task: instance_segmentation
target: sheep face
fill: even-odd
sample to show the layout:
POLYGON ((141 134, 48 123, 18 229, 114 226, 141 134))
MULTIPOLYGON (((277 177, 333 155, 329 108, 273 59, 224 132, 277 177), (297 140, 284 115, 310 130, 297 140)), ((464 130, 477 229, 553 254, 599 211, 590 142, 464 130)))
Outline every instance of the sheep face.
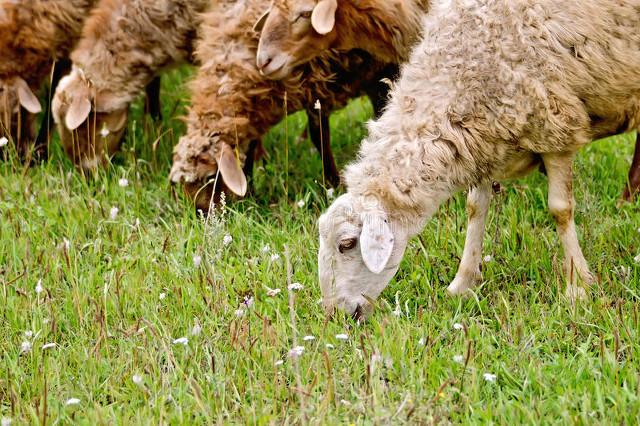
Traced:
POLYGON ((66 152, 75 164, 88 171, 93 170, 105 162, 106 158, 116 153, 119 149, 126 126, 128 111, 128 107, 105 111, 100 110, 101 98, 91 87, 78 70, 74 70, 70 75, 63 78, 60 82, 52 103, 52 113, 60 134, 60 138, 66 152))
POLYGON ((31 140, 35 138, 35 122, 33 114, 38 114, 41 110, 41 106, 39 101, 26 82, 22 78, 17 77, 4 81, 0 81, 0 136, 4 136, 18 139, 27 138, 31 140), (23 108, 28 114, 21 114, 21 108, 23 108))
POLYGON ((318 56, 324 51, 330 48, 337 36, 334 30, 337 0, 279 0, 274 2, 270 10, 265 13, 256 24, 255 29, 261 32, 257 55, 257 65, 262 75, 271 79, 281 79, 289 75, 296 66, 305 63, 318 56))
POLYGON ((319 219, 320 242, 318 259, 319 277, 325 308, 330 314, 336 307, 359 319, 367 315, 373 309, 371 302, 376 299, 397 271, 407 243, 408 231, 389 218, 377 201, 353 196, 347 193, 338 198, 319 219))

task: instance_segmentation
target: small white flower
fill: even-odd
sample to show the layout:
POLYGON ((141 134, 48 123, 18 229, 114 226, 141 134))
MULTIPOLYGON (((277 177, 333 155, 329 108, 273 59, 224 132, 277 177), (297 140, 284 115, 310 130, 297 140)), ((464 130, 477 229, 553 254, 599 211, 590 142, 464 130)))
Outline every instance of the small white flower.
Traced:
POLYGON ((335 197, 335 189, 333 188, 329 188, 328 190, 327 188, 326 194, 328 199, 331 200, 335 197))
POLYGON ((341 340, 348 340, 349 338, 350 337, 346 334, 336 334, 335 337, 336 339, 341 340))
POLYGON ((341 398, 340 403, 346 406, 350 406, 352 405, 349 401, 342 399, 341 398))
POLYGON ((29 330, 27 331, 25 331, 24 334, 27 339, 29 339, 33 337, 33 332, 29 330))
POLYGON ((290 290, 295 291, 301 290, 304 288, 302 284, 298 282, 295 282, 288 286, 288 287, 290 290))
POLYGON ((305 349, 304 346, 296 346, 290 350, 288 354, 290 358, 297 358, 301 356, 304 352, 305 349))
POLYGON ((241 308, 240 308, 236 310, 235 311, 235 316, 239 318, 240 317, 244 316, 245 312, 245 309, 241 308))
POLYGON ((32 343, 28 341, 23 341, 21 344, 21 353, 27 353, 31 351, 32 347, 32 343))
POLYGON ((102 138, 106 138, 110 133, 109 129, 107 127, 105 122, 103 125, 103 126, 100 131, 100 134, 102 138))
POLYGON ((233 238, 232 236, 227 234, 223 238, 223 244, 224 246, 228 246, 233 240, 233 238))
POLYGON ((491 255, 486 255, 483 259, 484 262, 487 263, 492 261, 493 259, 491 255))
POLYGON ((462 324, 458 323, 454 323, 453 326, 454 329, 457 330, 463 330, 464 328, 464 326, 462 324))
POLYGON ((111 220, 115 220, 117 217, 119 212, 119 208, 115 206, 110 209, 110 216, 111 220))
POLYGON ((426 339, 424 338, 420 338, 418 342, 418 343, 420 346, 424 346, 426 343, 426 339))
POLYGON ((401 317, 402 315, 402 311, 399 305, 396 305, 396 307, 392 312, 393 315, 397 317, 401 317))
POLYGON ((267 296, 271 297, 275 297, 277 295, 281 292, 281 289, 277 288, 276 289, 272 289, 268 287, 267 288, 267 296))
POLYGON ((270 260, 273 262, 274 262, 280 259, 280 258, 279 254, 275 253, 274 253, 270 256, 270 260))
POLYGON ((279 366, 283 365, 284 363, 284 361, 282 360, 277 360, 274 364, 276 367, 279 366))
POLYGON ((6 137, 2 137, 1 139, 0 137, 0 148, 6 146, 8 143, 8 139, 6 137))
POLYGON ((303 337, 303 341, 312 341, 316 339, 315 336, 311 335, 308 335, 303 337))
POLYGON ((202 330, 202 328, 199 322, 197 320, 191 331, 191 335, 194 336, 198 336, 201 334, 202 330))
POLYGON ((187 346, 189 341, 187 337, 181 337, 174 340, 173 339, 173 344, 176 345, 180 345, 187 346))
POLYGON ((321 110, 321 104, 319 99, 317 99, 314 104, 314 109, 317 110, 321 110))
POLYGON ((167 295, 165 294, 167 293, 162 292, 164 293, 160 293, 159 296, 159 300, 161 300, 161 301, 165 299, 167 295))
POLYGON ((141 223, 139 218, 136 218, 135 221, 134 225, 136 228, 140 227, 140 225, 141 223))
POLYGON ((81 400, 78 398, 70 398, 65 402, 65 406, 69 406, 76 405, 80 404, 81 400))
POLYGON ((461 355, 454 355, 453 357, 453 361, 460 364, 464 363, 464 357, 461 355))
POLYGON ((49 349, 54 348, 58 345, 56 343, 52 342, 48 343, 47 343, 42 346, 42 350, 46 350, 49 349))
POLYGON ((637 230, 638 233, 640 233, 640 226, 637 230))
POLYGON ((634 262, 640 264, 640 254, 639 254, 634 257, 634 262))
POLYGON ((43 292, 44 290, 43 286, 42 285, 42 281, 40 278, 37 282, 35 289, 36 294, 39 294, 43 292))
POLYGON ((70 248, 70 241, 66 238, 64 238, 63 241, 63 247, 68 251, 70 248))
POLYGON ((297 202, 298 209, 299 208, 303 208, 305 205, 305 201, 303 200, 301 200, 297 202))
POLYGON ((270 251, 270 247, 269 244, 266 244, 262 247, 261 251, 264 253, 268 253, 270 251))
MULTIPOLYGON (((3 417, 2 418, 0 422, 0 426, 9 426, 12 424, 12 420, 11 418, 3 417)), ((6 137, 1 139, 5 139, 6 141, 6 137)), ((0 138, 0 142, 2 141, 0 138)), ((1 146, 3 146, 4 145, 0 145, 1 146)))
POLYGON ((141 386, 143 383, 143 379, 141 375, 136 375, 138 374, 134 375, 133 375, 132 379, 133 383, 139 386, 141 386))
POLYGON ((195 268, 196 268, 200 267, 202 259, 203 258, 199 255, 194 255, 193 258, 193 264, 195 268))
POLYGON ((484 380, 490 383, 492 383, 496 382, 497 377, 495 374, 489 373, 484 373, 483 376, 484 380))
POLYGON ((124 178, 120 178, 118 182, 119 186, 125 188, 123 187, 127 187, 129 184, 129 183, 128 179, 124 178))
POLYGON ((333 349, 336 347, 333 345, 334 344, 328 343, 324 346, 328 349, 333 349))

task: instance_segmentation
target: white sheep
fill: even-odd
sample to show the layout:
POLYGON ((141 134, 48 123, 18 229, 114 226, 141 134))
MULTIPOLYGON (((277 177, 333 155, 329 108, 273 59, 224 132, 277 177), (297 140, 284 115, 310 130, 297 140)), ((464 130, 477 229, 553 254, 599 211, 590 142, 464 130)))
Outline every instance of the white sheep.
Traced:
POLYGON ((543 163, 549 178, 549 209, 556 222, 564 253, 564 268, 567 280, 567 296, 574 300, 587 296, 584 287, 594 281, 578 241, 574 220, 574 202, 572 190, 572 163, 577 150, 596 138, 640 125, 640 32, 640 0, 606 0, 579 2, 564 0, 438 0, 424 21, 423 41, 415 48, 392 92, 392 98, 382 117, 369 125, 369 135, 361 147, 358 160, 346 168, 344 176, 348 189, 320 218, 319 276, 325 304, 330 311, 336 306, 354 315, 364 315, 399 267, 408 240, 419 231, 443 202, 459 191, 472 186, 468 206, 469 220, 466 245, 458 273, 448 289, 451 294, 461 294, 474 286, 480 276, 482 237, 493 181, 523 176, 543 163))

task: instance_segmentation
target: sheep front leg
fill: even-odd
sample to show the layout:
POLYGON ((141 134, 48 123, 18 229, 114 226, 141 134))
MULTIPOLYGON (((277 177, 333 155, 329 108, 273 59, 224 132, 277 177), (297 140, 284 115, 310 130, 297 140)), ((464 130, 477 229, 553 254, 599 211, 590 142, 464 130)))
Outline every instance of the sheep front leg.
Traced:
POLYGON ((548 177, 549 185, 548 199, 549 209, 556 222, 558 233, 564 250, 564 271, 567 282, 566 296, 573 301, 586 298, 586 292, 584 288, 578 286, 578 277, 586 285, 591 285, 594 281, 594 277, 589 268, 578 241, 574 218, 574 210, 575 202, 572 189, 572 169, 574 153, 559 153, 557 154, 546 154, 542 156, 548 177))
POLYGON ((624 191, 622 197, 622 201, 632 201, 636 193, 640 191, 640 130, 637 135, 636 140, 635 150, 631 166, 629 171, 627 184, 625 186, 624 191))
POLYGON ((483 240, 485 229, 485 223, 492 195, 492 187, 490 183, 484 183, 470 190, 467 197, 467 207, 468 223, 465 244, 461 261, 455 278, 449 286, 447 290, 450 295, 457 295, 462 294, 471 288, 475 286, 477 282, 481 280, 481 275, 480 266, 482 258, 482 252, 483 240))
POLYGON ((323 166, 323 177, 327 179, 330 184, 334 187, 340 185, 340 175, 336 165, 330 144, 330 133, 329 116, 321 110, 311 110, 307 110, 309 130, 309 135, 313 144, 321 155, 323 166))

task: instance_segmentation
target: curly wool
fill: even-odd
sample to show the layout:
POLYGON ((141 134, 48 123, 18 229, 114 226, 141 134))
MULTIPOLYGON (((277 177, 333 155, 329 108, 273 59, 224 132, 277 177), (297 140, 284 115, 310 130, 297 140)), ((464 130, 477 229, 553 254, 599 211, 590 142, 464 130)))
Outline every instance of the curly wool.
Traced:
POLYGON ((423 40, 413 52, 392 92, 392 98, 383 116, 369 126, 369 137, 362 144, 358 160, 346 168, 345 179, 351 194, 377 197, 391 214, 409 218, 428 217, 452 192, 493 179, 508 178, 525 172, 536 164, 538 154, 575 151, 595 138, 635 128, 640 124, 640 102, 636 95, 640 90, 640 1, 605 0, 582 2, 549 0, 439 0, 424 21, 423 40))
POLYGON ((269 4, 269 0, 251 1, 240 0, 235 2, 224 4, 204 15, 201 31, 202 37, 195 54, 201 65, 191 85, 192 101, 187 119, 188 129, 174 150, 174 159, 170 177, 173 182, 196 182, 207 178, 217 173, 217 161, 223 143, 239 148, 240 159, 243 164, 249 143, 254 140, 259 140, 273 126, 282 120, 286 114, 312 107, 318 98, 325 113, 344 106, 351 99, 365 94, 365 88, 368 84, 377 83, 386 64, 374 60, 363 52, 353 52, 347 55, 330 52, 299 68, 293 75, 282 81, 272 81, 261 76, 255 65, 255 60, 259 35, 253 31, 254 23, 269 4))

